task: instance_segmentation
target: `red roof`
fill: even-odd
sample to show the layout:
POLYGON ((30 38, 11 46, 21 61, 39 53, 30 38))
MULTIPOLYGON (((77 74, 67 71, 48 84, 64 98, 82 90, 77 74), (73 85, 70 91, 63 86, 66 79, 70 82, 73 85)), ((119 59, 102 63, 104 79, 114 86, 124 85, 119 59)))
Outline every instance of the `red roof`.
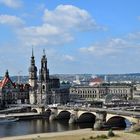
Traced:
POLYGON ((90 80, 90 83, 102 83, 103 81, 101 78, 97 77, 95 78, 90 80))
POLYGON ((6 75, 4 78, 0 83, 0 87, 2 88, 3 87, 9 82, 14 86, 14 85, 10 78, 9 79, 9 75, 8 78, 6 75))

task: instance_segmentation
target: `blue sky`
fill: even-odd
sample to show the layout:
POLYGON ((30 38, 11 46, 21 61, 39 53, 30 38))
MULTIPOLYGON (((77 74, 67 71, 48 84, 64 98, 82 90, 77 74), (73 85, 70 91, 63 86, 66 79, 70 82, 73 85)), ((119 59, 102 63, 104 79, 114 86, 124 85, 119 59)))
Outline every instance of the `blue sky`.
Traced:
POLYGON ((0 75, 4 75, 5 71, 9 70, 10 75, 17 75, 20 70, 23 76, 28 74, 28 68, 30 64, 31 51, 33 45, 35 57, 37 67, 40 68, 40 60, 43 53, 43 49, 45 49, 48 60, 48 65, 51 74, 64 73, 71 73, 69 74, 78 73, 105 74, 122 73, 129 73, 140 72, 140 1, 138 0, 62 0, 0 0, 0 71, 0 75))

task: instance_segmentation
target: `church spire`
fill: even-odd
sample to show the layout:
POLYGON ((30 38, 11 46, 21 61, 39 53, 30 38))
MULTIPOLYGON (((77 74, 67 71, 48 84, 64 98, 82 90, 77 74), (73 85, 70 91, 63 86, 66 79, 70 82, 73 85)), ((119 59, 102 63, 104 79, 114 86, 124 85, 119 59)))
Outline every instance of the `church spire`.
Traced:
POLYGON ((9 73, 8 70, 6 70, 5 75, 5 77, 9 77, 9 73))
POLYGON ((35 66, 33 65, 35 65, 34 54, 33 48, 32 46, 32 50, 31 61, 31 65, 35 66))
POLYGON ((47 61, 45 50, 46 49, 43 49, 43 53, 42 58, 43 61, 47 61))
POLYGON ((32 57, 34 57, 34 53, 33 48, 32 46, 32 57))
POLYGON ((37 67, 35 65, 35 61, 34 57, 33 48, 32 49, 31 62, 29 69, 29 79, 36 80, 37 78, 37 67))
POLYGON ((44 57, 46 54, 45 53, 45 49, 43 49, 43 53, 44 57))

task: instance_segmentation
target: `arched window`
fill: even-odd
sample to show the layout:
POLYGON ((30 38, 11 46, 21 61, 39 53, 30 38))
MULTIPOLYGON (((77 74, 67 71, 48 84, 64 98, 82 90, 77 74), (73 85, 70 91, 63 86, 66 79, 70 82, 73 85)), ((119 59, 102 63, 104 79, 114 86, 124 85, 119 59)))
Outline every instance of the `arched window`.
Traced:
POLYGON ((44 86, 43 84, 42 89, 45 90, 45 85, 44 86))

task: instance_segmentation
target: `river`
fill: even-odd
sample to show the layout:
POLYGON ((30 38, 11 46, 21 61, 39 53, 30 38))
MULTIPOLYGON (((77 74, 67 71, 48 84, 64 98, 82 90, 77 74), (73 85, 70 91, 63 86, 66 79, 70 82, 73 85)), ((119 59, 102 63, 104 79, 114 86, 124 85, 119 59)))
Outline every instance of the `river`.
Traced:
POLYGON ((31 120, 21 120, 14 122, 0 124, 0 137, 16 136, 23 135, 31 134, 53 132, 58 132, 72 130, 80 129, 85 128, 92 128, 93 126, 93 124, 89 123, 72 124, 68 124, 68 121, 55 121, 49 122, 48 120, 42 119, 35 119, 31 120))
POLYGON ((21 120, 14 122, 0 124, 0 137, 12 136, 23 135, 39 133, 52 132, 58 132, 63 131, 74 130, 82 128, 92 128, 92 124, 85 124, 81 125, 73 124, 69 125, 67 121, 55 121, 49 122, 48 120, 42 119, 35 119, 31 120, 21 120))

